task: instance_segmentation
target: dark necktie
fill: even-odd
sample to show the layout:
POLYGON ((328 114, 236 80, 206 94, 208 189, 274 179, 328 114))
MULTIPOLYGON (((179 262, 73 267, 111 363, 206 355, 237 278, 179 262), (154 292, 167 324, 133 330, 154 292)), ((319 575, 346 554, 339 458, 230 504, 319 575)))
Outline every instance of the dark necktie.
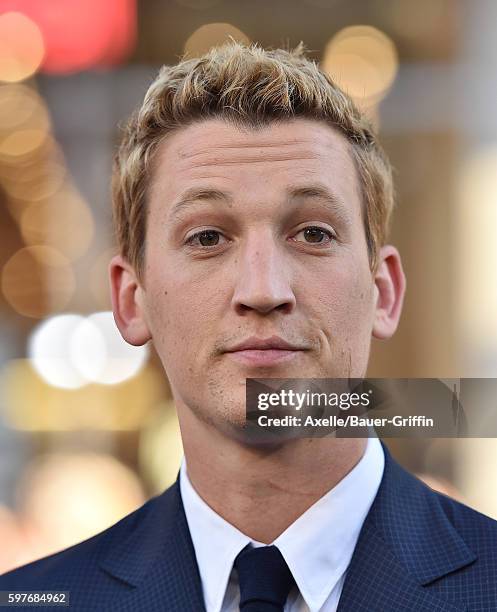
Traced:
POLYGON ((236 558, 234 564, 238 572, 240 589, 240 612, 283 612, 287 597, 295 581, 279 549, 275 545, 253 548, 248 546, 243 549, 236 558))

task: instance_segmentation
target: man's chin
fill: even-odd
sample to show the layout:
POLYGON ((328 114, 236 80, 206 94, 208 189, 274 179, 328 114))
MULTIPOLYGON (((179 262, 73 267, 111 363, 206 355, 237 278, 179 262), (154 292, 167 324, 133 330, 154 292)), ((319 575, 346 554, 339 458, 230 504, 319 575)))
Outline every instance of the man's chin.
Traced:
POLYGON ((235 415, 233 413, 229 418, 225 418, 212 424, 222 435, 226 436, 242 445, 254 448, 267 449, 273 449, 298 438, 302 437, 302 433, 296 429, 273 426, 265 427, 259 426, 256 421, 246 419, 245 408, 240 412, 235 415))

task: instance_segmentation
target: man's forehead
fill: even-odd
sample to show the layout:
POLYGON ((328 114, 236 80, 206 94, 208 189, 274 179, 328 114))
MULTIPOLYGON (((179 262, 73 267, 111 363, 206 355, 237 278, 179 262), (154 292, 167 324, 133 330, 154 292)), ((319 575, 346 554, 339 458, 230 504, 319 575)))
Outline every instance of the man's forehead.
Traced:
POLYGON ((239 191, 248 196, 247 188, 254 197, 259 189, 271 189, 273 194, 282 192, 289 182, 298 179, 304 184, 312 179, 326 184, 345 201, 361 199, 358 176, 352 156, 350 144, 339 131, 319 120, 299 119, 271 123, 261 128, 240 127, 221 119, 204 120, 180 129, 165 138, 155 156, 149 180, 149 192, 150 202, 159 201, 161 210, 175 204, 185 190, 191 187, 239 191))
POLYGON ((274 161, 311 160, 335 160, 342 159, 345 163, 352 164, 348 142, 338 130, 321 121, 299 118, 286 121, 273 122, 258 128, 239 126, 219 118, 200 121, 180 129, 170 136, 166 137, 160 146, 157 156, 157 164, 174 163, 178 168, 200 167, 213 164, 260 163, 274 161))

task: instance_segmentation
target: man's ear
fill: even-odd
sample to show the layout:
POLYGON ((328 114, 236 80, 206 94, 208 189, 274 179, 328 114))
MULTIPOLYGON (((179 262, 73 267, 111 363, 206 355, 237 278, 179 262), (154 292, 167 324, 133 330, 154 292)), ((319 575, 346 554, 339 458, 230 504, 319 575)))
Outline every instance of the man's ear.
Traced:
POLYGON ((152 338, 145 318, 143 298, 143 290, 137 280, 134 269, 122 256, 118 255, 112 258, 109 267, 112 305, 115 322, 123 338, 131 345, 139 346, 144 344, 152 338))
POLYGON ((378 267, 374 278, 376 298, 376 306, 373 329, 372 333, 375 338, 382 339, 388 339, 393 335, 397 328, 402 308, 406 285, 406 281, 401 262, 400 256, 396 248, 390 245, 385 245, 380 250, 378 267))

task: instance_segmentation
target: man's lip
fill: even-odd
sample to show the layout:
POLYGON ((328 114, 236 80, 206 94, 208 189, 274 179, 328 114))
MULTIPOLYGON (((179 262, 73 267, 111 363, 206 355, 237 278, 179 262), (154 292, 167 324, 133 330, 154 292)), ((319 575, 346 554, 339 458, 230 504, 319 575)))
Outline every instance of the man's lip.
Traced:
POLYGON ((270 349, 251 349, 231 351, 226 354, 231 358, 247 366, 258 367, 271 366, 290 361, 302 353, 302 350, 280 349, 268 348, 270 349))
POLYGON ((253 336, 229 348, 225 352, 229 354, 236 360, 246 365, 258 367, 274 365, 292 360, 301 352, 307 350, 308 346, 299 346, 290 343, 276 335, 266 338, 261 338, 253 336))
POLYGON ((279 352, 288 351, 297 351, 306 350, 306 347, 293 345, 278 336, 274 335, 267 338, 260 338, 253 336, 225 350, 225 352, 255 351, 259 352, 266 351, 281 351, 279 352))

